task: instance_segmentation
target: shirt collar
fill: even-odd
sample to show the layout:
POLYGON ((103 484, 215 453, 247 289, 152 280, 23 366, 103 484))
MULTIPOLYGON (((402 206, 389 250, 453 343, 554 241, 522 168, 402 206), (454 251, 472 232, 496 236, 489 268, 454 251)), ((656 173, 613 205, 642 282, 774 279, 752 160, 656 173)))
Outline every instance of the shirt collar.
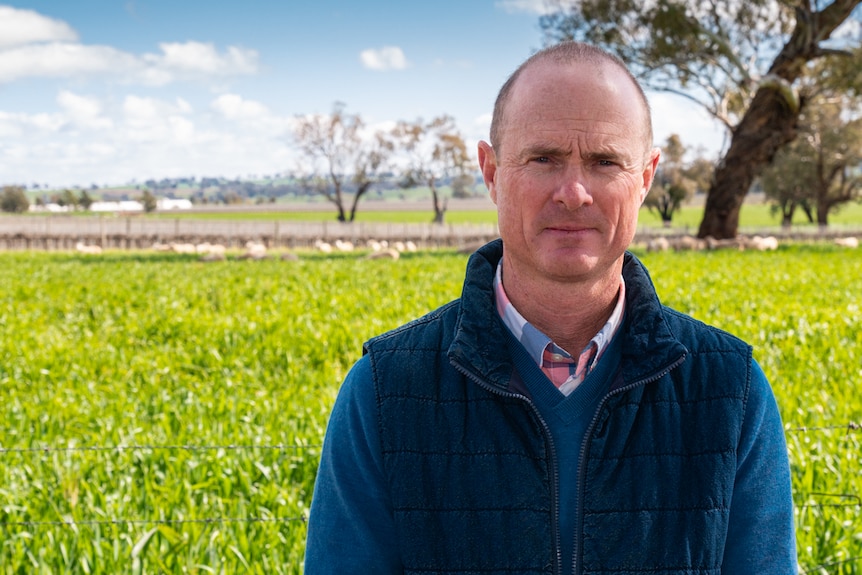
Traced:
MULTIPOLYGON (((542 368, 544 351, 551 344, 556 350, 563 351, 551 339, 528 322, 515 308, 508 298, 503 287, 502 278, 502 258, 497 265, 494 281, 494 288, 497 311, 506 326, 525 349, 538 366, 542 368)), ((609 343, 616 332, 621 322, 625 305, 625 282, 621 275, 619 293, 615 307, 606 323, 601 329, 591 340, 581 353, 588 352, 593 345, 597 347, 596 359, 600 356, 609 343)))

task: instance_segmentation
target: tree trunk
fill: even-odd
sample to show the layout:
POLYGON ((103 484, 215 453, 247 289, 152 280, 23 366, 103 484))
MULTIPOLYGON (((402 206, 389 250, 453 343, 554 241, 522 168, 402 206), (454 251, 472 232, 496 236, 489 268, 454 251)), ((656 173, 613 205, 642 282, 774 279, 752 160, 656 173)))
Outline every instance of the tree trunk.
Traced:
POLYGON ((445 213, 447 208, 445 199, 442 206, 441 206, 438 193, 436 189, 435 180, 432 178, 429 182, 429 186, 432 193, 434 213, 433 223, 440 224, 444 224, 445 213))
POLYGON ((813 224, 814 222, 814 216, 810 207, 807 203, 802 203, 801 206, 804 212, 809 223, 813 224))
POLYGON ((352 222, 354 221, 359 201, 364 194, 370 189, 372 182, 363 182, 358 188, 354 197, 351 208, 350 212, 349 221, 352 222))
POLYGON ((828 224, 828 215, 833 206, 831 202, 823 200, 822 202, 819 198, 816 209, 817 222, 818 226, 821 230, 827 228, 828 224))
POLYGON ((789 229, 792 225, 793 216, 794 216, 797 205, 797 202, 791 200, 787 200, 780 204, 782 216, 782 227, 789 229))
POLYGON ((802 74, 806 63, 824 54, 819 44, 828 39, 833 31, 850 16, 861 0, 836 0, 821 11, 814 12, 803 3, 798 8, 795 28, 781 52, 774 61, 739 124, 734 128, 729 149, 717 168, 708 194, 703 218, 697 235, 702 238, 709 236, 719 239, 729 239, 736 236, 741 205, 755 178, 772 159, 779 148, 794 138, 800 112, 805 103, 797 101, 791 86, 802 74))
POLYGON ((698 234, 701 239, 710 236, 716 239, 730 239, 736 237, 741 206, 754 180, 764 166, 769 164, 780 147, 789 142, 795 137, 799 116, 799 108, 786 100, 784 94, 770 86, 764 86, 757 91, 751 105, 733 134, 730 146, 723 160, 716 169, 713 181, 708 193, 703 217, 698 234))

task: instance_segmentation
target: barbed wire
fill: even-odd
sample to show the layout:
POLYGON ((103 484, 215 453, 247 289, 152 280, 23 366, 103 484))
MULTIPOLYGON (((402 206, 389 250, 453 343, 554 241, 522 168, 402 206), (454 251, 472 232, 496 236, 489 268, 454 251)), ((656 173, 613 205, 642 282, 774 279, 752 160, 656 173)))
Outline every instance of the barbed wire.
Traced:
POLYGON ((862 497, 856 494, 848 493, 837 493, 813 492, 808 494, 808 498, 834 498, 847 500, 849 501, 830 503, 808 503, 795 505, 798 509, 811 508, 827 508, 831 507, 835 508, 842 507, 862 507, 862 497))
POLYGON ((192 519, 122 519, 88 520, 69 520, 37 521, 33 520, 11 521, 0 521, 0 527, 30 527, 63 526, 71 527, 82 526, 123 525, 170 525, 193 524, 218 524, 241 523, 275 523, 299 521, 305 523, 307 520, 305 516, 300 515, 289 517, 249 517, 241 518, 223 517, 192 519))
MULTIPOLYGON (((257 445, 251 444, 197 445, 124 444, 111 446, 80 446, 52 447, 48 446, 36 447, 0 447, 0 454, 15 453, 42 453, 65 452, 97 452, 149 450, 197 451, 232 450, 301 450, 322 448, 320 444, 297 445, 293 444, 267 444, 257 445)), ((844 424, 821 426, 804 426, 790 427, 786 429, 786 433, 802 433, 838 430, 855 431, 862 431, 862 424, 852 421, 844 424)))
POLYGON ((816 426, 808 426, 792 427, 785 430, 788 432, 807 432, 826 431, 835 430, 858 431, 862 428, 862 424, 853 421, 840 425, 816 426))
POLYGON ((99 452, 149 450, 200 451, 229 450, 298 450, 321 448, 320 444, 302 445, 276 444, 260 445, 237 445, 233 444, 223 445, 169 445, 147 444, 133 444, 129 445, 103 446, 32 447, 8 448, 0 447, 0 454, 13 453, 42 453, 65 452, 99 452))
POLYGON ((827 563, 822 564, 812 567, 808 569, 803 569, 802 573, 805 574, 811 573, 815 573, 823 568, 832 567, 839 565, 850 563, 862 560, 862 556, 857 556, 846 559, 834 561, 827 563))

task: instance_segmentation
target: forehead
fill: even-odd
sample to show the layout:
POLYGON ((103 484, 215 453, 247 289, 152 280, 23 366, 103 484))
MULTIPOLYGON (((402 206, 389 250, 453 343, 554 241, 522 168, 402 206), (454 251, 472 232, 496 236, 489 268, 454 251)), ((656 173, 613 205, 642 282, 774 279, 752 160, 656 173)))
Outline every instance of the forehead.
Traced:
POLYGON ((641 149, 647 137, 647 115, 638 90, 626 73, 615 66, 605 63, 579 62, 562 64, 554 62, 538 62, 523 71, 513 88, 505 113, 501 137, 503 148, 507 148, 509 139, 517 139, 524 145, 523 139, 554 140, 567 137, 619 145, 628 143, 641 149))

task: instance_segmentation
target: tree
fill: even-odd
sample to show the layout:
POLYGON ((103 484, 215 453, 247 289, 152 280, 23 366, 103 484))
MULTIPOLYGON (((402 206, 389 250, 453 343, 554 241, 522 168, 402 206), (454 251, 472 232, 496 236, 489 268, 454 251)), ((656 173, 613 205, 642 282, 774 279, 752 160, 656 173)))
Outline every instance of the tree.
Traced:
POLYGON ((670 226, 673 215, 679 208, 684 200, 688 198, 694 191, 694 186, 687 176, 685 170, 684 157, 687 151, 677 134, 672 134, 667 139, 662 151, 661 161, 652 186, 644 202, 649 210, 658 212, 665 226, 670 226))
POLYGON ((359 115, 345 114, 343 103, 336 103, 328 116, 318 115, 299 117, 295 132, 295 136, 306 165, 305 176, 300 177, 301 184, 307 192, 319 194, 334 204, 338 212, 337 219, 342 222, 354 220, 359 201, 380 178, 392 148, 392 141, 381 131, 366 135, 364 123, 359 115), (352 205, 348 216, 345 207, 345 198, 348 182, 355 186, 352 205))
POLYGON ((78 198, 73 191, 67 188, 62 191, 59 195, 55 195, 53 199, 56 204, 62 207, 68 207, 74 210, 78 207, 78 198))
MULTIPOLYGON (((821 9, 807 0, 791 3, 778 0, 706 0, 660 0, 646 4, 624 0, 547 0, 555 10, 540 19, 548 43, 566 39, 584 40, 601 46, 623 58, 649 88, 677 93, 701 105, 727 127, 731 141, 716 169, 698 234, 702 237, 730 238, 736 236, 740 207, 757 174, 768 165, 778 150, 795 138, 799 117, 806 104, 807 94, 798 90, 801 81, 810 71, 810 64, 828 55, 850 54, 826 45, 835 30, 850 17, 862 0, 834 0, 821 9)), ((859 59, 855 66, 839 63, 859 76, 859 59)))
POLYGON ((89 211, 94 201, 92 197, 88 194, 86 190, 82 190, 79 199, 78 197, 77 203, 84 211, 89 211))
POLYGON ((766 196, 771 204, 773 213, 780 213, 782 227, 790 228, 797 209, 802 209, 808 217, 809 221, 813 223, 814 218, 809 201, 811 188, 810 183, 805 181, 805 175, 800 173, 801 166, 786 147, 778 153, 770 166, 764 169, 760 177, 760 182, 766 196))
POLYGON ((453 198, 468 198, 472 197, 476 194, 475 189, 477 181, 476 175, 473 173, 465 172, 464 174, 458 175, 453 178, 451 184, 453 198))
POLYGON ((467 174, 471 161, 463 138, 458 130, 452 117, 444 114, 426 123, 421 118, 413 122, 400 121, 393 132, 401 150, 405 151, 406 157, 402 180, 407 186, 419 184, 428 185, 432 195, 435 223, 443 223, 447 207, 445 200, 441 201, 438 185, 441 180, 460 177, 467 174))
POLYGON ((810 104, 800 118, 800 136, 777 154, 772 165, 763 172, 762 184, 767 195, 782 212, 782 222, 786 227, 790 225, 796 206, 804 209, 811 220, 812 205, 816 216, 816 222, 822 227, 828 226, 828 214, 838 207, 862 196, 862 116, 850 117, 851 104, 846 97, 830 94, 810 104))
POLYGON ((4 186, 0 195, 0 208, 3 212, 20 213, 28 211, 30 203, 26 195, 24 188, 20 186, 4 186))
POLYGON ((140 196, 139 200, 143 206, 146 213, 150 213, 155 211, 158 206, 158 201, 156 197, 149 189, 145 188, 140 196))

